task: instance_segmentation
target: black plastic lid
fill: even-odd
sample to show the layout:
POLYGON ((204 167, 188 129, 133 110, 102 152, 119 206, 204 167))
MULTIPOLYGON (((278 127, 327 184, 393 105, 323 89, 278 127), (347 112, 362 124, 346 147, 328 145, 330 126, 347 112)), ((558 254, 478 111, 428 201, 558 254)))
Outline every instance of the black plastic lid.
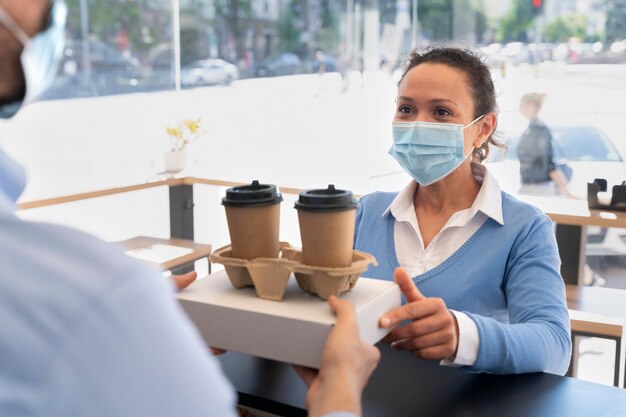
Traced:
POLYGON ((312 211, 340 211, 353 209, 358 206, 358 201, 354 199, 351 191, 336 189, 334 185, 330 184, 327 189, 321 189, 307 190, 300 193, 298 201, 295 202, 295 208, 299 210, 312 211))
POLYGON ((282 196, 278 191, 276 186, 271 184, 261 184, 255 179, 250 185, 246 185, 233 187, 226 190, 226 196, 222 200, 222 205, 233 207, 255 207, 275 204, 279 203, 283 200, 282 196))

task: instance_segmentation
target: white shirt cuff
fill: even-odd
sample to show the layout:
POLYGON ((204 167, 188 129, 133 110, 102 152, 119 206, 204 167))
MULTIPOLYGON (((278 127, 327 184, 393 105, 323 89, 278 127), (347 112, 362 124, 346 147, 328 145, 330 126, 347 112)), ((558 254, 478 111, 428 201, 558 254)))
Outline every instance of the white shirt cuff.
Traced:
POLYGON ((479 335, 477 327, 474 321, 465 313, 450 310, 456 318, 459 330, 459 342, 456 356, 453 361, 445 360, 440 361, 440 365, 453 367, 466 366, 472 366, 476 362, 479 346, 479 335))

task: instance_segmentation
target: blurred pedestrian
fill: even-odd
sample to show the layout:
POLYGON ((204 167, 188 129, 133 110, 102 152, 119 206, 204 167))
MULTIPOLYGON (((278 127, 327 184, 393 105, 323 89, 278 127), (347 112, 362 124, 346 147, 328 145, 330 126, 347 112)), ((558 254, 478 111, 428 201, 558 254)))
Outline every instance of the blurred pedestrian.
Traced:
POLYGON ((350 57, 346 56, 347 55, 342 55, 338 63, 338 69, 341 77, 342 85, 341 92, 339 93, 344 93, 348 91, 350 87, 350 68, 351 70, 350 61, 350 57))
POLYGON ((562 170, 558 168, 554 160, 552 134, 548 127, 538 116, 547 95, 543 93, 532 92, 524 95, 521 100, 520 111, 524 117, 529 120, 529 125, 522 135, 519 142, 517 152, 520 163, 520 173, 521 183, 520 194, 528 194, 554 196, 561 195, 570 198, 575 198, 568 189, 568 179, 562 170))
POLYGON ((364 72, 365 66, 363 57, 361 56, 359 59, 359 70, 361 82, 361 88, 365 87, 364 86, 364 72))
POLYGON ((315 55, 315 58, 317 66, 318 73, 321 77, 326 71, 326 60, 325 55, 322 50, 318 50, 315 55))

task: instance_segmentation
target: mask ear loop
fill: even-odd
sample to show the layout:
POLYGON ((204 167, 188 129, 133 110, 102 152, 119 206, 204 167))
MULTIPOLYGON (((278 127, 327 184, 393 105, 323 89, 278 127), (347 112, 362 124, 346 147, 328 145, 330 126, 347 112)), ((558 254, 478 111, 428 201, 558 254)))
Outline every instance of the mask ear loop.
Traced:
MULTIPOLYGON (((478 117, 468 124, 464 126, 462 130, 464 130, 468 127, 469 127, 481 119, 484 118, 485 114, 482 115, 478 117)), ((472 146, 469 152, 465 155, 464 156, 464 160, 466 160, 473 152, 476 149, 475 146, 472 146)))
POLYGON ((472 125, 484 117, 485 117, 485 114, 482 115, 478 117, 468 124, 464 126, 463 125, 463 130, 472 125))

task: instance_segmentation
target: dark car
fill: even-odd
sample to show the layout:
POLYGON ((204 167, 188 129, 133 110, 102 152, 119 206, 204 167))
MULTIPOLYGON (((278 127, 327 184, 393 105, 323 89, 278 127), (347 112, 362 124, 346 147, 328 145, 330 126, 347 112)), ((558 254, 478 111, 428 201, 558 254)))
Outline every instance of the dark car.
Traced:
POLYGON ((261 61, 255 68, 255 74, 257 77, 276 76, 297 74, 302 72, 302 61, 296 54, 290 53, 283 53, 278 56, 261 61))
POLYGON ((54 83, 44 95, 44 99, 49 99, 116 94, 135 91, 141 77, 141 73, 138 60, 101 41, 91 41, 85 46, 82 41, 69 39, 66 43, 58 73, 54 83), (88 52, 88 68, 85 61, 85 52, 88 52))

